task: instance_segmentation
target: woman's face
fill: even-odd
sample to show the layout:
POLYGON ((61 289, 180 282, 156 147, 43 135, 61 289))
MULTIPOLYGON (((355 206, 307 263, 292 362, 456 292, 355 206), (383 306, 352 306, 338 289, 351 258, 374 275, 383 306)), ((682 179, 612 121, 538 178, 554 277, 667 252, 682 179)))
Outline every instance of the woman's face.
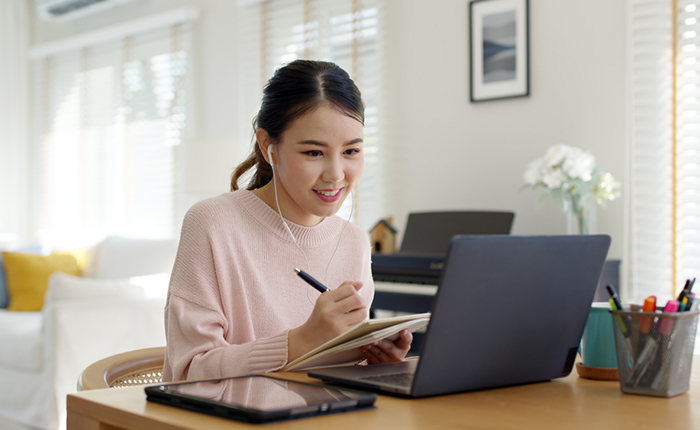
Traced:
POLYGON ((278 199, 284 217, 300 225, 311 226, 318 224, 324 217, 335 215, 361 176, 364 164, 363 143, 363 126, 359 121, 348 116, 330 105, 323 105, 318 108, 296 119, 283 134, 279 143, 273 146, 274 174, 277 181, 278 199))

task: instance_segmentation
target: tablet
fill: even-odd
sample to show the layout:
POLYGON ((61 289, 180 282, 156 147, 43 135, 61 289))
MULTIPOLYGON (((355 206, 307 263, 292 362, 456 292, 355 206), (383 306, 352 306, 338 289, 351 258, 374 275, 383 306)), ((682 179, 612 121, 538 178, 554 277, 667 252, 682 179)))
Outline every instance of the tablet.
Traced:
POLYGON ((349 411, 373 407, 377 394, 350 389, 285 380, 263 375, 250 375, 248 376, 193 382, 188 382, 150 386, 145 388, 147 400, 190 410, 251 423, 259 423, 306 417, 325 414, 349 411))

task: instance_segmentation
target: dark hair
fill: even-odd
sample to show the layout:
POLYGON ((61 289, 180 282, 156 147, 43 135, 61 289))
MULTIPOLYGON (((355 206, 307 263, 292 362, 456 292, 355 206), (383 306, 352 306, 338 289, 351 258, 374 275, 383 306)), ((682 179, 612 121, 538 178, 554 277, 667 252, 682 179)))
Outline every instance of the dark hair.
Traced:
MULTIPOLYGON (((297 60, 277 70, 263 90, 263 97, 261 107, 253 122, 253 130, 265 129, 273 142, 277 143, 294 120, 324 104, 330 104, 340 111, 364 124, 364 107, 359 90, 346 72, 334 63, 308 60, 297 60)), ((260 188, 272 180, 272 169, 265 159, 254 136, 254 148, 249 157, 234 170, 231 181, 231 191, 237 190, 240 177, 252 168, 257 167, 253 177, 247 186, 248 190, 260 188)))

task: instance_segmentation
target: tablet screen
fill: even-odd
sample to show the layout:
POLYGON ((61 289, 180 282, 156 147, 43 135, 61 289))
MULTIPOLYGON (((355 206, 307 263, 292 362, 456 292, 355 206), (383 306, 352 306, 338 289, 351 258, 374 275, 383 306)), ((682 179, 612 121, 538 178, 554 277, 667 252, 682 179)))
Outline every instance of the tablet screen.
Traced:
POLYGON ((150 400, 205 412, 231 415, 235 419, 240 414, 257 421, 299 415, 329 412, 336 409, 345 410, 371 405, 376 398, 376 394, 343 388, 317 385, 279 379, 260 375, 206 381, 154 386, 145 388, 150 400))

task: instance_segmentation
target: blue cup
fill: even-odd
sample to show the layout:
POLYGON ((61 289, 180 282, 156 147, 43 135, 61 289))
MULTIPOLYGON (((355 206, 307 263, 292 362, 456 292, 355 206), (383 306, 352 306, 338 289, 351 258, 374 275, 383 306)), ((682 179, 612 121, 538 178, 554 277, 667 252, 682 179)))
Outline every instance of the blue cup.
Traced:
POLYGON ((585 328, 582 339, 581 346, 582 364, 587 367, 606 368, 617 368, 617 361, 613 322, 612 315, 608 312, 612 309, 609 303, 600 302, 602 303, 593 303, 591 309, 585 328))

